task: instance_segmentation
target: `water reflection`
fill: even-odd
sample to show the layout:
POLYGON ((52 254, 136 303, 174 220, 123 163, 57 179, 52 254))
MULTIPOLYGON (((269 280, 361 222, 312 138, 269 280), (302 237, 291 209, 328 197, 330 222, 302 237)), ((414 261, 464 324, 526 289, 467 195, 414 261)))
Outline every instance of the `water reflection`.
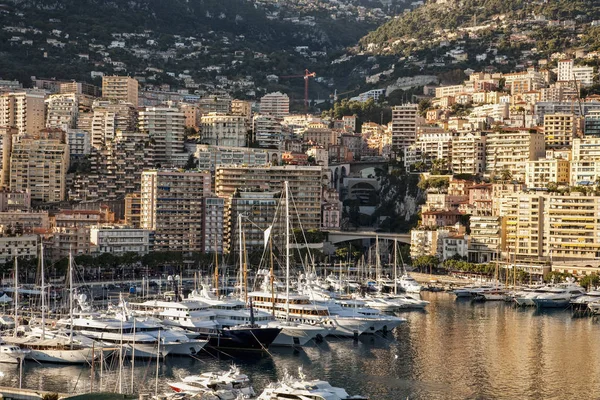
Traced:
MULTIPOLYGON (((286 370, 294 374, 301 365, 309 377, 324 379, 335 385, 344 387, 352 394, 368 394, 372 400, 411 399, 437 399, 594 398, 600 379, 600 321, 596 318, 572 318, 570 312, 561 310, 542 311, 514 308, 502 302, 480 303, 458 300, 446 293, 430 293, 423 296, 431 302, 426 312, 404 312, 397 314, 407 319, 406 323, 387 335, 361 336, 358 341, 331 338, 298 351, 279 348, 270 349, 270 355, 238 354, 231 357, 225 354, 211 355, 204 353, 197 358, 169 358, 159 365, 159 391, 169 391, 166 382, 191 374, 226 369, 235 361, 250 376, 257 390, 282 377, 286 370)), ((92 381, 90 369, 76 366, 40 365, 28 362, 24 366, 23 387, 66 392, 88 392, 92 381)), ((153 391, 156 366, 154 361, 136 361, 133 379, 137 390, 153 391)), ((118 366, 114 362, 101 371, 96 367, 93 380, 95 389, 115 390, 119 387, 118 366)), ((18 365, 0 365, 4 377, 0 378, 0 385, 18 386, 18 365)), ((131 364, 125 363, 121 385, 126 392, 131 390, 131 364)))

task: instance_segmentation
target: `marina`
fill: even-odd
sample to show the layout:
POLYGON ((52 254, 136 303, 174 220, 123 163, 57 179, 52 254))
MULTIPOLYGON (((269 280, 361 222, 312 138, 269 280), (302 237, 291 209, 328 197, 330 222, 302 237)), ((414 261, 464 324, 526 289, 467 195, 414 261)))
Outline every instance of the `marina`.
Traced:
MULTIPOLYGON (((203 350, 195 357, 167 357, 158 363, 152 359, 136 361, 132 378, 131 361, 125 361, 122 371, 122 391, 130 394, 132 381, 135 393, 154 393, 155 374, 158 369, 158 393, 174 393, 168 384, 190 375, 229 370, 233 362, 249 378, 255 391, 259 394, 271 383, 277 382, 287 374, 296 375, 301 366, 308 379, 319 379, 346 390, 349 394, 362 395, 371 399, 390 400, 399 398, 422 399, 461 399, 468 398, 511 399, 523 397, 536 398, 594 398, 592 389, 600 380, 600 370, 593 366, 600 355, 600 322, 595 318, 574 318, 570 310, 522 308, 506 302, 473 302, 469 299, 457 299, 453 294, 423 292, 422 297, 430 303, 425 311, 400 311, 394 315, 407 320, 391 332, 360 336, 357 340, 328 337, 321 343, 315 342, 297 349, 282 347, 269 347, 268 352, 252 353, 244 352, 211 354, 203 350), (577 374, 580 365, 590 365, 589 374, 577 374), (569 385, 562 384, 564 376, 569 376, 569 385)), ((92 378, 90 366, 23 363, 23 388, 72 393, 87 393, 91 390, 119 391, 119 368, 115 360, 106 362, 102 371, 97 364, 92 378)), ((18 387, 18 364, 0 364, 0 385, 18 387)))

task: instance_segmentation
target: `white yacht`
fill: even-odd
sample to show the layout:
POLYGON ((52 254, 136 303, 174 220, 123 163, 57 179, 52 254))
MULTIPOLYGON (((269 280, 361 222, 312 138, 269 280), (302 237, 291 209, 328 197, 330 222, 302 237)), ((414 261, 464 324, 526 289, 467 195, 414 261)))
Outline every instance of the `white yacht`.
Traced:
POLYGON ((596 289, 597 290, 592 290, 581 296, 574 299, 570 302, 572 308, 575 313, 586 313, 590 311, 590 308, 588 307, 589 303, 597 302, 600 301, 600 290, 596 289))
POLYGON ((202 285, 202 289, 192 291, 188 298, 197 299, 206 303, 216 314, 216 319, 222 327, 232 327, 238 325, 249 325, 253 324, 273 328, 282 328, 279 334, 271 344, 275 346, 304 346, 313 339, 320 340, 328 334, 329 329, 319 324, 307 324, 276 320, 272 314, 260 309, 255 308, 251 311, 244 301, 235 298, 219 299, 216 296, 210 289, 208 285, 202 285))
POLYGON ((202 349, 207 342, 199 339, 190 340, 184 333, 170 330, 152 321, 135 320, 123 317, 90 316, 86 318, 62 319, 57 322, 57 326, 69 329, 105 344, 116 346, 122 345, 126 355, 142 358, 154 358, 163 357, 171 353, 182 355, 195 355, 202 349), (160 347, 158 344, 160 337, 160 347))
POLYGON ((399 287, 403 290, 408 293, 420 293, 422 289, 422 286, 413 278, 408 274, 404 274, 399 278, 397 279, 397 283, 399 287))
POLYGON ((523 289, 514 293, 513 295, 513 299, 516 304, 521 307, 528 306, 536 306, 532 299, 537 296, 548 292, 551 288, 551 286, 541 286, 539 287, 531 287, 523 289))
POLYGON ((92 347, 85 346, 73 341, 62 339, 44 339, 34 336, 24 336, 22 337, 3 337, 2 339, 10 345, 18 346, 22 349, 26 351, 25 358, 39 362, 44 362, 74 364, 87 364, 100 357, 101 351, 100 345, 97 350, 92 347))
POLYGON ((539 294, 531 299, 538 308, 566 308, 572 300, 585 294, 585 290, 581 287, 577 285, 565 285, 551 288, 545 293, 539 294))
POLYGON ((23 360, 24 360, 26 356, 31 352, 26 349, 22 349, 18 346, 13 344, 8 344, 0 341, 0 363, 18 363, 23 360))
POLYGON ((316 380, 307 380, 300 370, 298 378, 292 377, 286 373, 283 378, 279 382, 269 384, 256 400, 278 400, 282 399, 291 400, 348 400, 352 399, 357 400, 368 400, 368 397, 358 396, 350 396, 345 389, 333 386, 326 381, 316 380))
POLYGON ((129 303, 128 307, 136 313, 155 317, 161 320, 165 325, 178 327, 188 330, 188 336, 206 339, 211 347, 225 347, 233 349, 264 350, 272 343, 280 332, 281 328, 253 326, 248 325, 250 320, 249 313, 242 318, 242 314, 238 313, 232 313, 225 319, 217 320, 217 312, 208 303, 198 300, 196 296, 192 296, 192 300, 185 300, 178 302, 172 302, 152 300, 141 303, 129 303), (223 321, 230 322, 232 324, 222 323, 223 321))
POLYGON ((250 383, 248 376, 240 373, 239 369, 232 365, 231 369, 225 372, 208 372, 197 375, 193 375, 185 377, 179 382, 166 382, 175 392, 196 395, 207 396, 213 399, 215 398, 220 400, 246 398, 252 398, 256 395, 250 383))

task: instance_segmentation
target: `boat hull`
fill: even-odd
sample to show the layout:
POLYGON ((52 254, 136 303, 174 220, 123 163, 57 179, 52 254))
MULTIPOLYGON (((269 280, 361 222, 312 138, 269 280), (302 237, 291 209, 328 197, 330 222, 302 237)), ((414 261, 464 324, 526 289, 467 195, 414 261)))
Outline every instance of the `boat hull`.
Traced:
POLYGON ((533 301, 538 308, 565 308, 569 306, 570 299, 566 298, 562 298, 564 299, 533 299, 533 301))
MULTIPOLYGON (((41 350, 31 349, 30 353, 26 355, 26 359, 30 360, 34 360, 38 362, 60 363, 69 364, 86 364, 92 362, 92 349, 64 350, 41 350)), ((93 358, 98 358, 100 353, 97 350, 93 358)))
POLYGON ((235 329, 224 329, 220 330, 215 334, 201 334, 201 338, 208 341, 207 347, 231 349, 236 350, 250 350, 264 351, 273 343, 281 331, 281 328, 237 328, 235 329))

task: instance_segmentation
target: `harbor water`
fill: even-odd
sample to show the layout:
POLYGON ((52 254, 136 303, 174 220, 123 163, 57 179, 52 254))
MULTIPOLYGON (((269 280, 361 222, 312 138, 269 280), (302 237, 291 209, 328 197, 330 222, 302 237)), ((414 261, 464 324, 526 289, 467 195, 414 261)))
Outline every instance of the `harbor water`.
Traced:
MULTIPOLYGON (((190 374, 227 369, 234 362, 250 377, 257 392, 270 382, 282 377, 285 371, 296 375, 300 366, 308 378, 325 379, 333 385, 346 388, 349 393, 367 395, 373 400, 418 399, 588 399, 600 397, 600 320, 596 318, 573 318, 569 310, 538 311, 534 309, 518 309, 503 302, 474 303, 456 299, 449 293, 424 293, 422 297, 431 302, 426 311, 410 311, 396 314, 408 319, 406 323, 387 335, 361 336, 357 341, 331 338, 300 350, 271 348, 268 354, 202 354, 196 358, 169 357, 158 366, 158 392, 170 392, 167 382, 190 374)), ((23 387, 68 393, 89 392, 92 383, 90 369, 78 366, 42 365, 27 361, 23 367, 23 387)), ((94 371, 93 389, 115 390, 131 391, 131 363, 126 361, 119 383, 118 365, 109 365, 107 369, 94 371)), ((156 362, 136 359, 133 377, 135 392, 153 393, 155 389, 156 362)), ((0 386, 18 386, 18 365, 0 365, 3 375, 0 379, 0 386)))

